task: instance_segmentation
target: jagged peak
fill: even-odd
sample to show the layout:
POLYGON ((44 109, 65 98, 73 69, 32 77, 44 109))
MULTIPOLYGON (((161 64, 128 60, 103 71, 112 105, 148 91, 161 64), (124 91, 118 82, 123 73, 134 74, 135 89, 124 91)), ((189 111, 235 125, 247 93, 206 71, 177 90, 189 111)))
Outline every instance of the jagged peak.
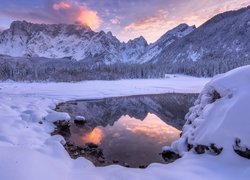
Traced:
POLYGON ((113 35, 111 31, 109 31, 108 30, 107 35, 113 37, 113 35))
POLYGON ((148 44, 146 40, 143 36, 141 36, 132 40, 130 40, 129 39, 128 44, 136 44, 134 43, 142 45, 147 46, 148 44))
POLYGON ((82 32, 91 31, 91 28, 85 25, 79 24, 66 24, 62 23, 56 24, 43 24, 33 23, 25 21, 13 21, 10 26, 10 30, 13 31, 17 29, 23 31, 29 32, 30 33, 32 31, 36 32, 43 31, 51 32, 54 34, 56 31, 57 33, 60 32, 65 31, 65 33, 70 34, 77 32, 78 32, 77 34, 82 31, 82 32))

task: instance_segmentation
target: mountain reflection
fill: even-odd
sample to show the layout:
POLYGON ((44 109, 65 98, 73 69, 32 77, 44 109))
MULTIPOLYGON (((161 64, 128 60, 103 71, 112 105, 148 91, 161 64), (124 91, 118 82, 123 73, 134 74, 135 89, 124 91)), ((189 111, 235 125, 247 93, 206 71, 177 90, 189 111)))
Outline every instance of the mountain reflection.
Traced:
POLYGON ((87 120, 85 124, 81 126, 72 123, 70 128, 71 136, 69 140, 75 145, 85 147, 90 145, 85 143, 93 143, 98 145, 98 149, 101 150, 105 159, 105 163, 110 164, 114 161, 119 161, 119 164, 129 164, 130 167, 137 167, 141 165, 146 165, 154 162, 165 163, 160 154, 162 146, 169 145, 175 140, 179 138, 180 133, 179 128, 180 130, 185 122, 184 117, 190 107, 198 96, 195 94, 179 94, 171 93, 169 94, 136 96, 126 97, 118 97, 95 100, 90 100, 68 101, 57 106, 57 111, 62 112, 68 112, 73 123, 76 116, 84 116, 87 120))
POLYGON ((127 115, 122 116, 112 125, 107 125, 106 127, 98 126, 91 130, 86 130, 82 129, 74 130, 71 136, 71 141, 78 146, 82 146, 87 143, 91 143, 98 144, 103 151, 105 158, 108 159, 118 160, 119 162, 128 163, 132 165, 136 165, 144 163, 159 162, 163 162, 159 154, 161 152, 161 148, 165 145, 170 145, 174 140, 179 139, 180 131, 164 122, 158 117, 154 114, 148 113, 145 119, 141 120, 131 117, 127 115))
POLYGON ((96 144, 101 144, 103 138, 108 137, 123 139, 127 137, 121 137, 129 134, 135 138, 142 136, 146 138, 152 138, 157 142, 165 145, 170 143, 174 140, 178 138, 180 134, 180 131, 164 122, 158 117, 154 114, 148 113, 145 119, 141 120, 131 117, 127 115, 123 116, 115 122, 113 126, 109 125, 105 127, 99 126, 95 128, 91 131, 81 131, 75 134, 72 134, 73 141, 80 145, 83 145, 90 142, 96 144))

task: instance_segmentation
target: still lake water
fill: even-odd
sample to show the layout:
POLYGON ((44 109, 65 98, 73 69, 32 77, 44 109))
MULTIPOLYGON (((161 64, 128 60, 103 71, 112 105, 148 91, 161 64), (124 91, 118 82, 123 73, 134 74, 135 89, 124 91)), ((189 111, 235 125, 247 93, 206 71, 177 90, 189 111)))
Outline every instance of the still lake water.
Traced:
POLYGON ((71 142, 79 146, 82 146, 86 143, 93 143, 99 145, 103 152, 105 159, 114 160, 118 161, 122 164, 128 164, 132 167, 136 167, 140 165, 147 165, 153 162, 157 162, 164 163, 164 161, 159 153, 164 145, 170 145, 174 140, 178 139, 180 135, 180 131, 173 127, 168 125, 155 115, 150 113, 142 120, 136 119, 131 117, 127 115, 123 116, 116 121, 113 126, 107 125, 106 127, 98 126, 90 131, 86 130, 77 128, 76 127, 72 129, 72 134, 70 138, 71 142))
POLYGON ((181 131, 180 131, 185 122, 184 117, 188 110, 193 104, 198 94, 180 94, 170 93, 168 94, 135 96, 127 97, 120 97, 91 100, 85 100, 69 101, 58 105, 56 111, 69 113, 72 121, 70 129, 71 134, 68 140, 77 146, 83 146, 87 143, 94 143, 102 150, 105 160, 105 164, 96 164, 94 160, 95 165, 106 165, 113 164, 114 161, 121 165, 127 164, 132 167, 146 166, 153 162, 164 163, 164 161, 160 155, 162 147, 170 144, 175 140, 179 138, 181 131), (86 124, 80 127, 73 123, 76 116, 80 116, 78 115, 86 117, 86 124))

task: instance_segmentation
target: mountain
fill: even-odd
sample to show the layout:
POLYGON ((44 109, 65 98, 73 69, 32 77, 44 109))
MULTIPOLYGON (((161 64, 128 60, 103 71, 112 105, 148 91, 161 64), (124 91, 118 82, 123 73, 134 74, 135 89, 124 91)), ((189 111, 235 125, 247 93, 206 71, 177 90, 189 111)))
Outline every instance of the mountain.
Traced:
POLYGON ((146 50, 145 52, 140 58, 139 62, 144 63, 142 62, 147 62, 153 59, 163 52, 164 48, 165 49, 174 42, 186 36, 195 30, 197 28, 194 26, 189 26, 186 24, 180 24, 180 25, 167 32, 162 36, 161 36, 159 40, 158 40, 154 43, 149 45, 146 50))
POLYGON ((31 80, 70 81, 76 81, 92 79, 105 79, 105 80, 125 78, 160 78, 165 77, 165 74, 186 74, 196 76, 203 76, 210 77, 220 73, 226 72, 237 67, 250 64, 250 6, 244 8, 219 14, 209 20, 199 27, 190 26, 182 24, 164 34, 161 38, 154 43, 148 44, 142 36, 126 43, 120 41, 110 32, 106 33, 102 31, 98 32, 92 31, 89 27, 75 24, 74 25, 58 24, 53 25, 39 24, 34 24, 23 21, 16 21, 11 24, 10 28, 4 31, 0 35, 0 79, 31 80))
POLYGON ((65 24, 54 24, 50 25, 44 24, 35 24, 24 21, 14 21, 11 25, 9 29, 5 30, 0 36, 0 54, 10 55, 16 57, 35 57, 58 58, 68 57, 74 60, 83 60, 87 62, 111 64, 116 63, 142 63, 151 60, 151 57, 155 57, 160 53, 162 49, 176 40, 186 35, 195 28, 187 25, 183 24, 166 33, 156 42, 150 45, 146 41, 142 36, 133 40, 131 40, 126 43, 121 42, 110 32, 106 33, 102 31, 98 32, 92 31, 89 27, 77 24, 73 24, 69 25, 65 24))
POLYGON ((196 71, 204 65, 207 68, 216 71, 214 72, 210 72, 206 75, 212 75, 224 72, 241 65, 249 64, 250 58, 250 11, 250 5, 249 7, 243 8, 239 10, 226 12, 217 15, 186 36, 174 42, 168 47, 163 50, 154 60, 159 62, 161 64, 170 65, 175 68, 179 67, 188 71, 188 69, 193 68, 192 71, 196 71))
MULTIPOLYGON (((11 24, 10 28, 2 33, 0 37, 0 53, 9 55, 14 56, 23 57, 21 56, 36 57, 58 58, 67 57, 72 57, 72 59, 81 60, 86 59, 89 57, 96 57, 103 58, 106 63, 119 60, 118 54, 118 50, 120 42, 110 33, 98 32, 93 32, 89 27, 75 24, 74 25, 58 24, 52 25, 38 24, 34 24, 23 21, 16 21, 11 24)), ((94 59, 98 60, 98 58, 94 59)))

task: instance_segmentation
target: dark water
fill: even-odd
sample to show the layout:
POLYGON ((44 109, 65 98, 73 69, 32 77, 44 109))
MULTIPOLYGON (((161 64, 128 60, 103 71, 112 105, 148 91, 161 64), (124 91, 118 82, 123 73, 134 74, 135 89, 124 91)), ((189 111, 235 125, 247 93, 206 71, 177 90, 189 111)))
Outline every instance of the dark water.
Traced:
POLYGON ((76 116, 81 115, 85 117, 87 121, 85 125, 80 127, 72 123, 70 130, 71 134, 69 141, 78 146, 83 146, 87 143, 92 143, 97 144, 102 151, 106 161, 106 164, 112 164, 113 161, 118 161, 118 164, 122 165, 127 164, 131 167, 137 167, 143 165, 147 165, 154 162, 164 163, 164 161, 159 153, 160 153, 163 146, 169 145, 180 136, 180 130, 184 123, 184 117, 190 107, 198 95, 192 94, 165 94, 163 95, 152 95, 114 98, 110 98, 99 100, 92 100, 72 101, 61 104, 57 106, 57 111, 69 112, 73 121, 76 116))

